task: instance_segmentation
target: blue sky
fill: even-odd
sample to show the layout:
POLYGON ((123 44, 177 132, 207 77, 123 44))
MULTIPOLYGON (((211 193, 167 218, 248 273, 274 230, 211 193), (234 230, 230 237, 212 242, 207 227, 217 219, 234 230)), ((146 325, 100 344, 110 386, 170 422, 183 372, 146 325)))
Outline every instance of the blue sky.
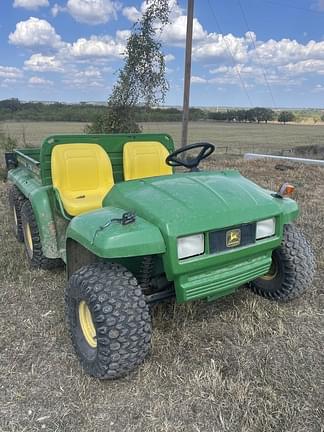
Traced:
MULTIPOLYGON (((324 0, 196 0, 195 7, 191 98, 191 106, 220 106, 319 107, 324 108, 324 0)), ((0 99, 15 97, 25 100, 92 101, 106 101, 116 77, 115 72, 121 64, 121 55, 133 24, 140 16, 145 4, 141 1, 119 0, 0 0, 0 99)), ((172 105, 182 105, 184 44, 186 17, 186 1, 170 0, 171 10, 171 23, 160 35, 167 62, 167 76, 171 86, 165 103, 172 105)))

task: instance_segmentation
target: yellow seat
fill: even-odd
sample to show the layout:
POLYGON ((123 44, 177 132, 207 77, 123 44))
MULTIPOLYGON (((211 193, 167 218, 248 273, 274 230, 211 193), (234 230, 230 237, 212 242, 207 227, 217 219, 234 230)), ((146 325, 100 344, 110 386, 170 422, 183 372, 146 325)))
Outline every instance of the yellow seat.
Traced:
POLYGON ((113 173, 110 160, 106 152, 98 144, 77 144, 68 144, 56 145, 52 151, 51 164, 53 186, 58 191, 64 208, 69 215, 73 216, 102 207, 102 200, 107 193, 114 185, 113 173))
POLYGON ((166 175, 172 175, 172 167, 166 165, 165 160, 169 154, 166 148, 159 142, 152 141, 148 142, 128 142, 123 145, 123 156, 124 178, 126 180, 130 180, 142 178, 166 175))

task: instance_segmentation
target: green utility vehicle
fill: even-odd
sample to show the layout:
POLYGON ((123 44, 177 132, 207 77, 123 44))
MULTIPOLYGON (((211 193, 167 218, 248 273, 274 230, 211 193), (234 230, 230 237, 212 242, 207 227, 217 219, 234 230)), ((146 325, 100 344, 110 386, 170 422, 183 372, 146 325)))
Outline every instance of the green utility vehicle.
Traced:
POLYGON ((30 266, 48 269, 66 264, 68 282, 65 295, 67 318, 74 347, 83 368, 94 377, 111 379, 123 376, 141 363, 149 352, 151 335, 150 305, 174 296, 179 303, 200 299, 212 300, 230 294, 244 284, 256 293, 272 300, 286 301, 299 296, 312 281, 314 270, 314 258, 309 244, 293 224, 298 214, 298 204, 287 196, 293 188, 285 183, 277 193, 263 189, 233 170, 209 172, 199 171, 198 164, 215 150, 214 145, 207 143, 193 144, 175 151, 171 136, 164 134, 115 135, 57 135, 45 139, 41 148, 22 149, 6 154, 9 184, 9 197, 15 236, 24 243, 30 266), (179 172, 174 172, 174 167, 185 167, 179 172))

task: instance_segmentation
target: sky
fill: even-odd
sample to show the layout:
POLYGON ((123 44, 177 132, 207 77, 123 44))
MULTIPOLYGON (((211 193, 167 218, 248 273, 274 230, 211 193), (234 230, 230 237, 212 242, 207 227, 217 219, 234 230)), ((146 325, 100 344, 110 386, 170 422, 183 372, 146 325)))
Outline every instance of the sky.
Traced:
MULTIPOLYGON (((244 107, 265 106, 272 108, 287 107, 313 107, 324 108, 324 0, 195 0, 192 64, 191 106, 240 106, 244 107)), ((139 19, 145 7, 145 2, 125 0, 0 0, 0 99, 15 97, 21 100, 36 100, 69 102, 92 101, 106 101, 116 78, 116 72, 122 64, 122 54, 134 22, 139 19)), ((169 0, 171 9, 170 22, 157 36, 161 41, 167 68, 167 77, 170 87, 165 104, 170 105, 182 105, 183 92, 184 54, 186 26, 186 1, 169 0)))

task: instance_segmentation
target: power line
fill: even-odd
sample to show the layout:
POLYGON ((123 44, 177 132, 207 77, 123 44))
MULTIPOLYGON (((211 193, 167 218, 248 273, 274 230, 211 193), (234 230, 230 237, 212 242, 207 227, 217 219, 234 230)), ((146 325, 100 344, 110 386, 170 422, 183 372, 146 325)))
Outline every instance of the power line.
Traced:
MULTIPOLYGON (((253 106, 251 97, 250 96, 244 81, 238 68, 236 64, 235 56, 234 55, 225 37, 226 36, 223 36, 223 40, 229 53, 232 60, 233 66, 234 69, 237 74, 242 88, 249 102, 251 108, 253 106)), ((208 3, 213 16, 214 16, 215 22, 217 27, 220 34, 224 35, 222 29, 218 20, 215 12, 211 4, 210 0, 208 0, 208 3)))
POLYGON ((273 106, 276 109, 277 106, 275 100, 270 84, 267 78, 265 69, 258 55, 257 50, 257 49, 254 38, 252 36, 245 12, 243 8, 240 0, 237 0, 240 10, 242 14, 243 20, 245 24, 248 31, 247 32, 255 50, 255 54, 259 61, 261 68, 264 80, 272 100, 273 106))

